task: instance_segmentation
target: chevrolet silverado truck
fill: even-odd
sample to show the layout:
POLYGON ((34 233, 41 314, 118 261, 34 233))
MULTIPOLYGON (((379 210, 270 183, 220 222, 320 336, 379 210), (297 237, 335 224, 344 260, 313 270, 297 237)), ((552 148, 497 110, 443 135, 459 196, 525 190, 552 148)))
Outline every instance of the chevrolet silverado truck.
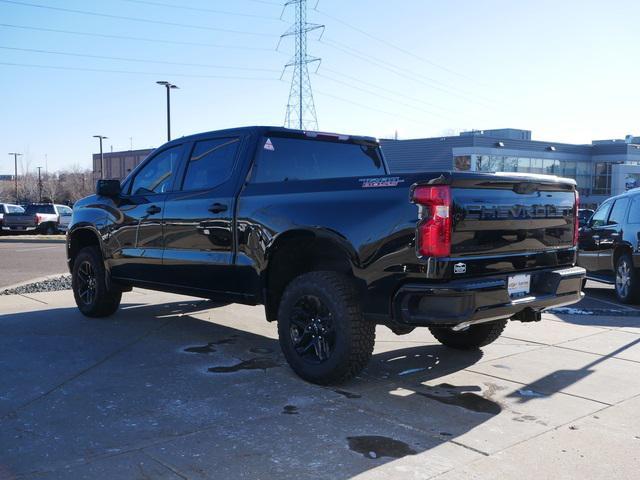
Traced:
POLYGON ((510 319, 523 322, 539 321, 545 308, 571 304, 580 300, 585 270, 576 266, 578 198, 574 180, 542 175, 490 174, 445 171, 403 175, 390 174, 378 142, 373 138, 264 127, 249 127, 200 134, 174 140, 157 149, 122 182, 106 180, 97 183, 97 194, 77 202, 67 236, 67 257, 77 306, 86 317, 103 317, 116 313, 124 291, 139 287, 195 296, 228 303, 264 305, 267 321, 277 321, 281 350, 293 370, 304 379, 319 384, 341 383, 359 374, 373 353, 376 325, 384 325, 400 335, 425 326, 444 345, 458 349, 477 349, 497 339, 510 319))

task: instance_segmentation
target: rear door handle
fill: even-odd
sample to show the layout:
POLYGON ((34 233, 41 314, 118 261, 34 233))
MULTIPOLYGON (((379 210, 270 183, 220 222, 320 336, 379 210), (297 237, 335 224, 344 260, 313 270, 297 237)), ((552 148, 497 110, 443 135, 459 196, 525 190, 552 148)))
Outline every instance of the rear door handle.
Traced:
POLYGON ((152 215, 157 214, 161 212, 161 208, 155 205, 152 205, 146 210, 147 214, 152 215))
POLYGON ((228 206, 224 204, 218 203, 214 203, 214 204, 210 206, 208 210, 213 213, 219 213, 224 212, 228 210, 228 206))

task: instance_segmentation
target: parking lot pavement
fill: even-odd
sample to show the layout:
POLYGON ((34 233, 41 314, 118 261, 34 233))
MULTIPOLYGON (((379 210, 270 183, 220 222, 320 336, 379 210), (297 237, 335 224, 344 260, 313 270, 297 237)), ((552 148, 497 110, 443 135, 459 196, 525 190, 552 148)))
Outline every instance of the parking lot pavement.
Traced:
POLYGON ((70 292, 0 297, 0 478, 168 478, 261 478, 486 479, 567 478, 612 479, 636 478, 640 457, 640 313, 621 316, 545 314, 542 322, 535 324, 510 323, 502 338, 480 352, 458 352, 441 347, 424 329, 399 338, 380 326, 372 363, 358 379, 340 387, 320 387, 303 382, 290 371, 278 348, 275 325, 265 322, 262 308, 234 305, 216 308, 212 302, 141 290, 125 294, 122 309, 109 319, 86 319, 77 312, 70 292))
POLYGON ((38 277, 62 273, 68 273, 66 262, 65 245, 58 240, 54 244, 54 240, 28 241, 22 241, 19 237, 10 239, 6 237, 0 237, 0 289, 38 277))

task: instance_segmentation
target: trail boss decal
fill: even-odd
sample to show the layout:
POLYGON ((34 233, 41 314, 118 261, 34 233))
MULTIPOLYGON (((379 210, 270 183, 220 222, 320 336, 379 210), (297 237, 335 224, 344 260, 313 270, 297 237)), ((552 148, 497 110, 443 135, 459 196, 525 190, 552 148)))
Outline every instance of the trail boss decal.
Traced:
POLYGON ((394 187, 406 181, 400 177, 380 177, 378 178, 370 178, 358 179, 362 184, 362 188, 367 188, 390 187, 394 187))

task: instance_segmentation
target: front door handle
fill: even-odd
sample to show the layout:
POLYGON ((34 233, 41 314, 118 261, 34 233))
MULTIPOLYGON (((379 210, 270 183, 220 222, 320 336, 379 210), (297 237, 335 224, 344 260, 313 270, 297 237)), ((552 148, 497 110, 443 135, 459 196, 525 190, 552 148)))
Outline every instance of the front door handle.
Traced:
POLYGON ((147 214, 152 215, 153 215, 157 214, 161 212, 161 208, 155 205, 152 205, 146 210, 147 214))
POLYGON ((228 206, 224 204, 218 203, 214 203, 214 204, 210 206, 208 210, 213 213, 219 213, 224 212, 228 210, 228 206))

